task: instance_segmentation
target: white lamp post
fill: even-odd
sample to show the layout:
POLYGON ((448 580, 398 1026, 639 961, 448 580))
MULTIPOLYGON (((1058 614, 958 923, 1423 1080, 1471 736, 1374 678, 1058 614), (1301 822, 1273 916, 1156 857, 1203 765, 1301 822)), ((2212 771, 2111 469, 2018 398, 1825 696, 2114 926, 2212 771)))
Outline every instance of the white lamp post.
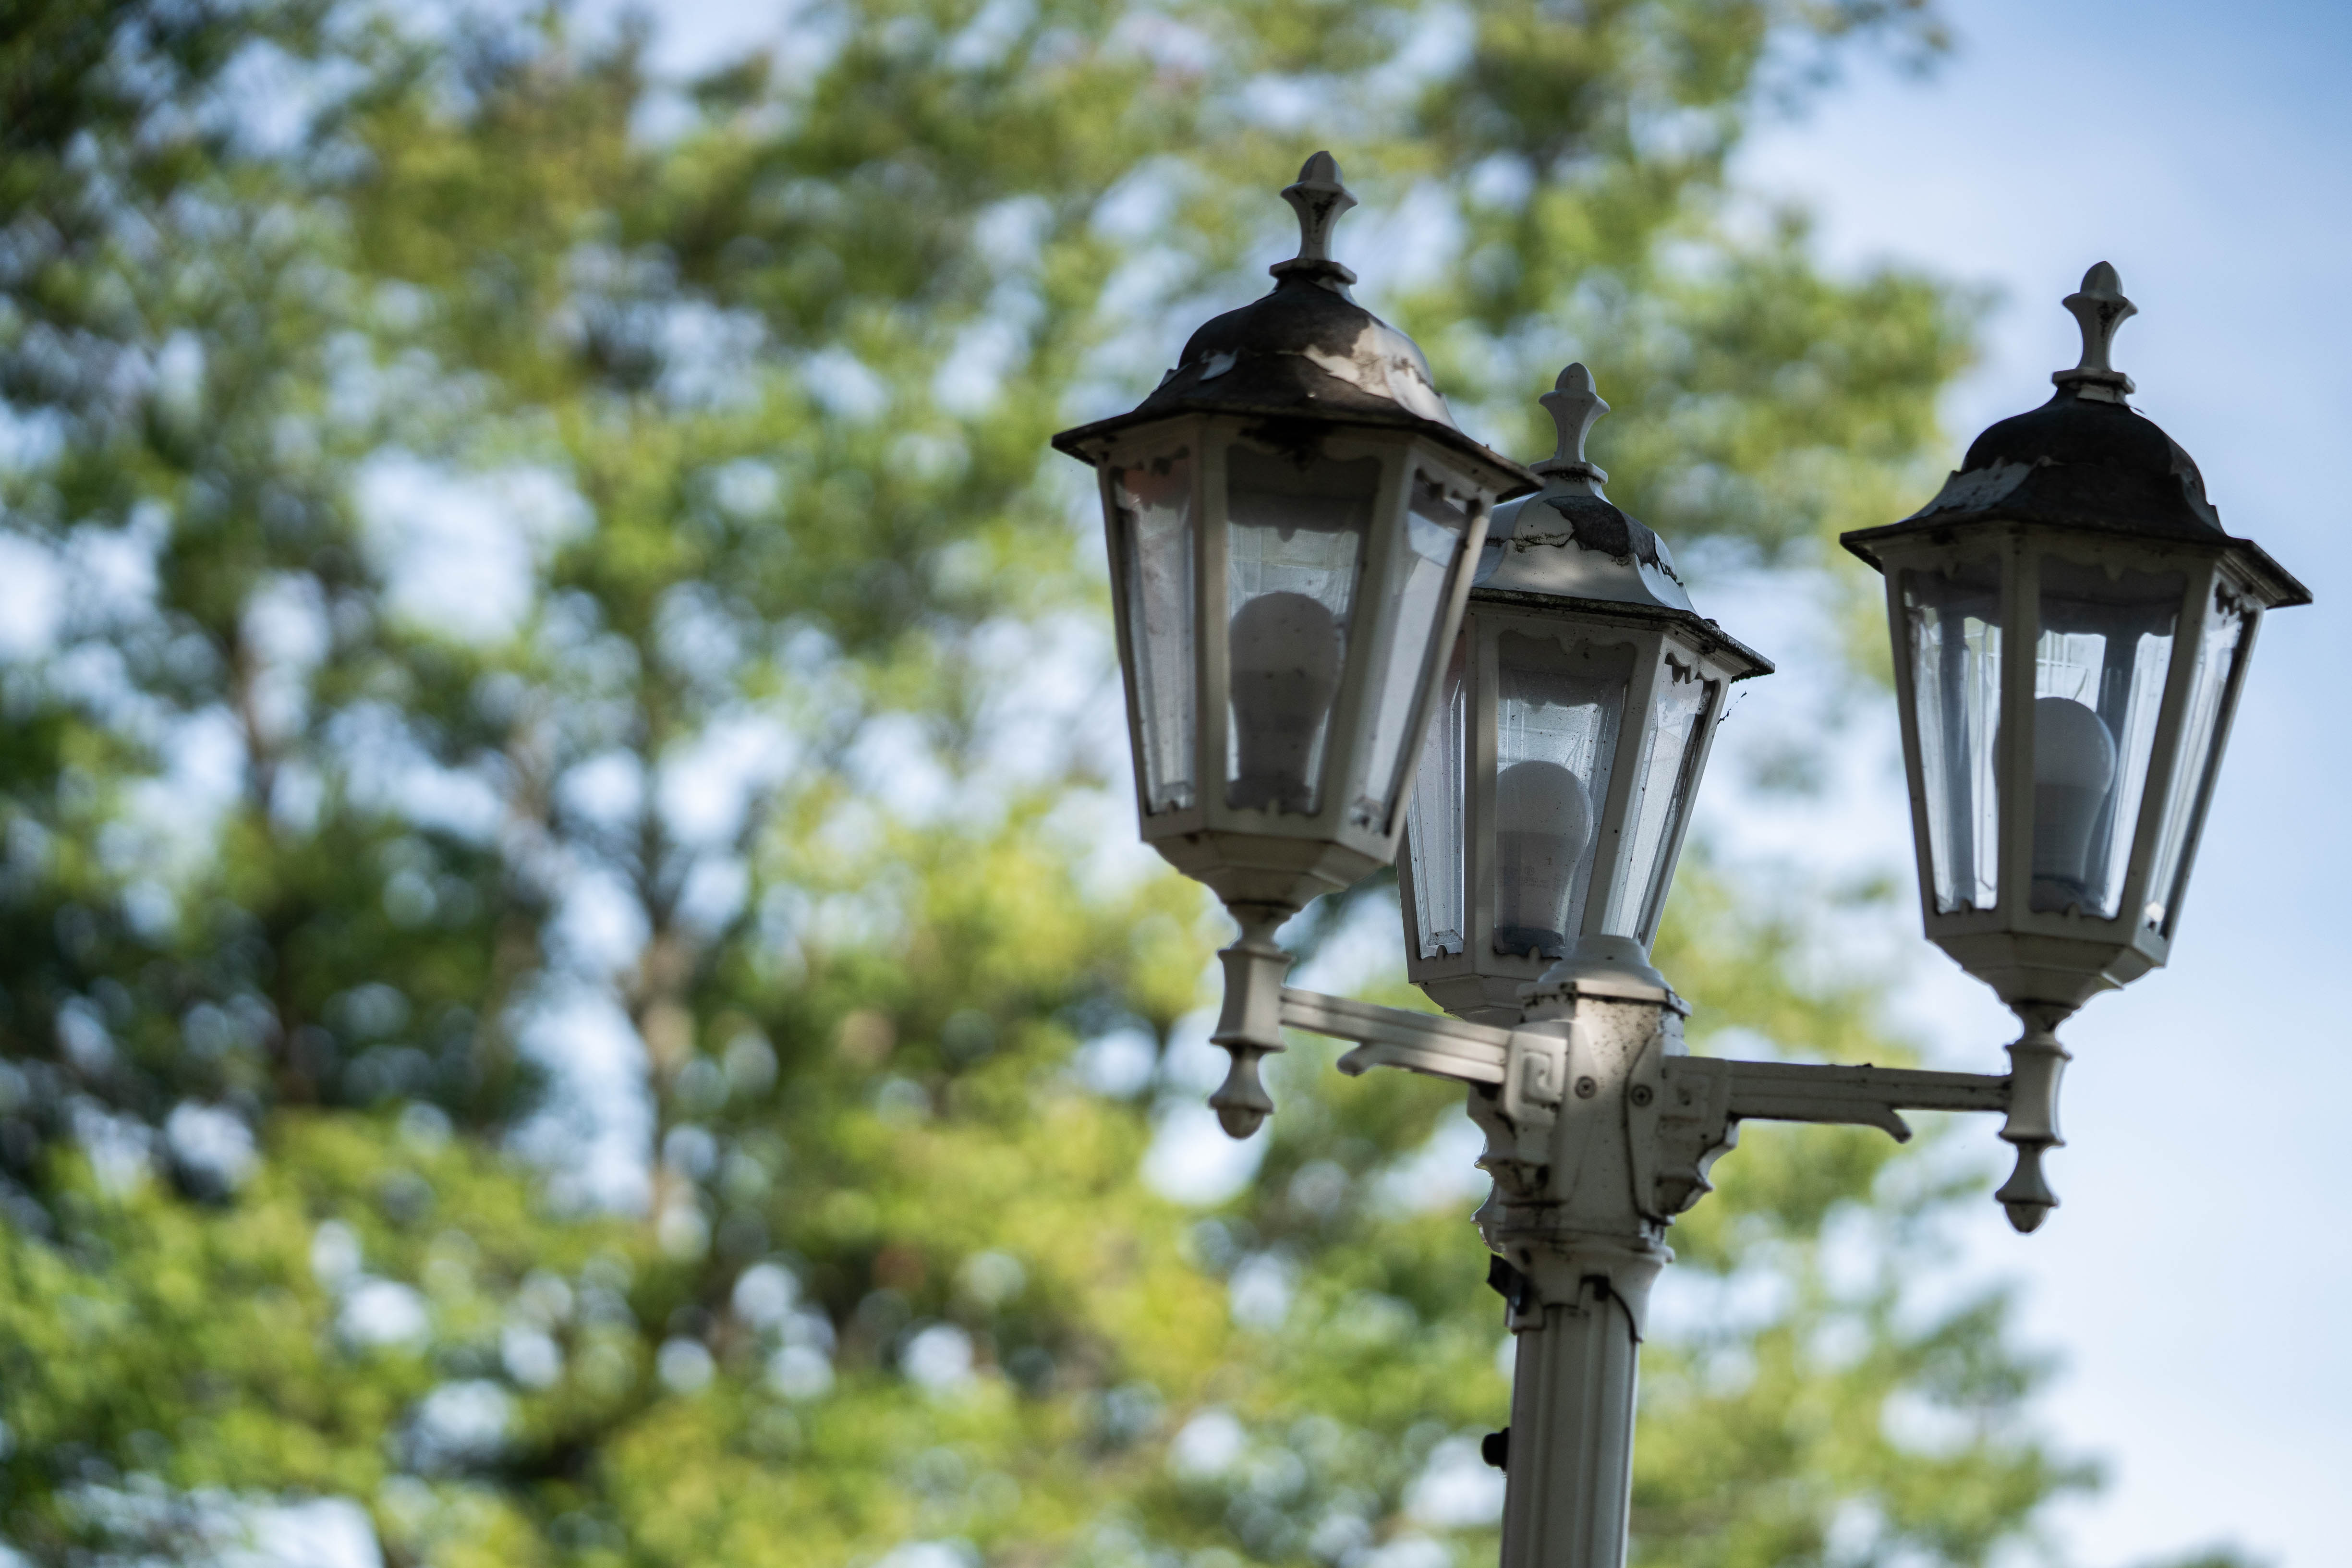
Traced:
POLYGON ((1221 895, 1240 922, 1218 1034, 1235 1065, 1213 1101, 1232 1135, 1249 1136, 1270 1110, 1255 1067, 1287 1027, 1354 1041, 1341 1071, 1391 1066, 1465 1083, 1495 1191, 1476 1216, 1519 1343, 1510 1426, 1488 1448, 1507 1471, 1505 1568, 1622 1568, 1638 1344, 1668 1225, 1708 1191, 1707 1172, 1750 1118, 1870 1125, 1907 1139, 1903 1109, 1999 1112, 2019 1163, 1998 1195, 2017 1229, 2033 1230, 2054 1204, 2039 1165, 2056 1138, 2057 1023, 2088 996, 2164 962, 2259 613, 2310 596, 2252 543, 2223 533, 2188 457, 2123 402, 2131 384, 2106 363, 2114 325, 2132 310, 2103 263, 2067 302, 2084 324, 2084 355, 2045 407, 1988 429, 1939 496, 1915 518, 1844 539, 1886 574, 1927 934, 2007 999, 2026 1025, 2005 1076, 1691 1058, 1682 1037, 1686 1008, 1647 959, 1726 686, 1770 667, 1693 609, 1661 541, 1606 501, 1581 441, 1603 405, 1580 364, 1548 396, 1560 442, 1531 475, 1455 431, 1410 342, 1351 303, 1326 247, 1330 218, 1350 203, 1325 153, 1288 190, 1306 238, 1271 296, 1195 333, 1180 367, 1135 413, 1055 438, 1101 470, 1145 838, 1221 895), (1273 927, 1308 899, 1372 871, 1394 851, 1411 789, 1403 900, 1408 972, 1452 1018, 1286 989, 1273 927))

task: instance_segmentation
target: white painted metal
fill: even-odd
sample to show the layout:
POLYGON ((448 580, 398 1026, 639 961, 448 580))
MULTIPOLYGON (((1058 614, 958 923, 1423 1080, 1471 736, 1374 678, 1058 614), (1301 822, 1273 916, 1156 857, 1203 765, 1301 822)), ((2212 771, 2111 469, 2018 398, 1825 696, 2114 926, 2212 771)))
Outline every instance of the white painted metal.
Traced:
POLYGON ((1205 327, 1162 389, 1133 414, 1055 438, 1101 468, 1145 839, 1223 897, 1244 931, 1223 955, 1226 994, 1214 1040, 1233 1053, 1233 1071, 1212 1101, 1230 1134, 1248 1136, 1271 1110, 1257 1068, 1287 1026, 1357 1042, 1338 1062, 1350 1075, 1390 1066, 1465 1083, 1495 1189, 1477 1215, 1519 1342, 1507 1450, 1503 1568, 1622 1568, 1640 1341, 1669 1226, 1709 1191, 1708 1172, 1748 1119, 1865 1125, 1907 1139, 1903 1110, 2000 1112, 2018 1164, 1997 1195, 2019 1231, 2033 1230, 2055 1204, 2040 1163, 2060 1140, 2055 1103, 2066 1056, 2053 1031, 2084 997, 2164 962, 2259 611, 2309 596, 2252 542, 2223 534, 2188 458, 2128 410, 2129 381, 2110 365, 2113 330, 2134 309, 2105 263, 2065 302, 2084 329, 2084 354, 2047 408, 1993 427, 1937 500, 1906 522, 1845 538, 1885 574, 1928 934, 2007 999, 2024 1025, 2003 1076, 1691 1058, 1682 1037, 1686 1007, 1648 962, 1647 942, 1717 712, 1711 700, 1685 757, 1659 879, 1636 878, 1624 840, 1657 717, 1653 696, 1678 658, 1721 686, 1769 667, 1695 615, 1656 538, 1608 504, 1581 444, 1605 405, 1579 365, 1546 398, 1560 435, 1538 495, 1503 513, 1472 587, 1488 504, 1525 471, 1455 431, 1411 342, 1344 300, 1352 275, 1328 258, 1329 223, 1352 202, 1324 153, 1285 192, 1302 219, 1300 256, 1277 266, 1272 343, 1247 342, 1241 311, 1205 327), (1381 479, 1314 810, 1239 809, 1226 800, 1226 462, 1234 450, 1286 442, 1380 461, 1381 479), (1352 883, 1396 849, 1404 791, 1371 813, 1350 809, 1387 786, 1365 778, 1382 671, 1368 658, 1397 615, 1400 537, 1415 483, 1450 485, 1475 513, 1446 579, 1442 634, 1421 656, 1405 754, 1416 755, 1458 622, 1464 700, 1461 952, 1425 953, 1417 939, 1412 876, 1402 878, 1412 977, 1458 1016, 1436 1017, 1289 989, 1275 929, 1310 896, 1352 883), (1623 721, 1575 942, 1555 962, 1492 952, 1498 640, 1510 632, 1634 643, 1623 721), (2111 808, 2107 860, 2130 821, 2126 858, 2093 900, 2087 861, 2047 872, 2034 842, 2037 787, 2053 785, 2036 771, 2042 574, 2052 561, 2063 602, 2082 570, 2179 575, 2183 584, 2137 805, 2111 808), (1998 710, 2035 720, 1981 727, 1983 773, 2000 783, 1990 904, 1938 908, 1903 574, 1966 562, 1998 563, 1990 619, 2006 645, 1998 710), (1112 470, 1181 450, 1190 466, 1194 613, 1191 802, 1150 799, 1112 470), (1316 406, 1307 436, 1275 428, 1282 410, 1230 395, 1242 381, 1316 406), (2065 456, 2011 461, 2009 445, 2049 440, 2065 456), (1311 341, 1336 322, 1356 337, 1336 358, 1311 341))
POLYGON ((1872 1126, 1907 1140, 1903 1109, 2002 1113, 2002 1136, 2019 1149, 2019 1168, 2000 1195, 2021 1231, 2032 1229, 2054 1201, 2040 1176, 2039 1154, 2056 1142, 2054 1094, 2064 1054, 2046 1027, 2027 1029, 2006 1076, 1692 1058, 1682 1038, 1685 1007, 1629 942, 1587 947, 1529 988, 1523 1022, 1510 1029, 1288 989, 1280 992, 1280 1024, 1358 1043, 1337 1065, 1350 1075, 1389 1066, 1465 1083, 1471 1115, 1486 1133, 1493 1193, 1475 1218, 1508 1283, 1507 1324, 1518 1338, 1507 1451, 1502 1568, 1621 1568, 1624 1556, 1639 1346, 1653 1282, 1671 1258, 1666 1227, 1709 1190, 1708 1168, 1736 1143, 1743 1119, 1872 1126))
POLYGON ((1633 1320, 1622 1302, 1598 1278, 1581 1282, 1573 1303, 1539 1303, 1512 1320, 1517 1342, 1507 1446, 1507 1484, 1500 1560, 1503 1568, 1620 1568, 1626 1557, 1639 1344, 1633 1320))

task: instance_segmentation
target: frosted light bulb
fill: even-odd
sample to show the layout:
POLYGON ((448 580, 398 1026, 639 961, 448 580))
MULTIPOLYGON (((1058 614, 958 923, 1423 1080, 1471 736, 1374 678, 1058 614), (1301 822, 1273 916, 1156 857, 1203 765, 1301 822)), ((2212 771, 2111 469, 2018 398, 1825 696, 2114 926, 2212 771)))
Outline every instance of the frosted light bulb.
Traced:
POLYGON ((1496 798, 1497 898, 1494 940, 1497 951, 1555 958, 1566 955, 1567 905, 1575 877, 1592 837, 1595 817, 1588 789, 1573 772, 1552 762, 1530 760, 1515 763, 1497 774, 1496 798))
POLYGON ((1232 619, 1229 630, 1229 679, 1237 743, 1237 776, 1229 788, 1228 802, 1236 807, 1312 813, 1316 792, 1309 767, 1339 682, 1344 649, 1339 623, 1322 602, 1303 594, 1283 590, 1252 598, 1232 619))
POLYGON ((2090 707, 2071 699, 2044 696, 2034 703, 2033 908, 2054 911, 2076 903, 2097 907, 2102 901, 2088 890, 2086 868, 2093 839, 2116 774, 2116 745, 2106 725, 2090 707))

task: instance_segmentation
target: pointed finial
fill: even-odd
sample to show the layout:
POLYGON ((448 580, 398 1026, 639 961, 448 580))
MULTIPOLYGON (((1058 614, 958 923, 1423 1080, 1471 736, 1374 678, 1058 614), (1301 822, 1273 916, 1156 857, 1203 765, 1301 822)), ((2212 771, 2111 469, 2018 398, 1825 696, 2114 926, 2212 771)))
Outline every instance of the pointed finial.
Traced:
POLYGON ((2062 304, 2075 317, 2084 341, 2080 363, 2074 370, 2054 373, 2053 382, 2063 388, 2072 387, 2079 398, 2120 404, 2135 387, 2128 378, 2113 368, 2110 359, 2114 337, 2123 321, 2137 313, 2137 306, 2122 294, 2116 268, 2103 260, 2085 271, 2080 290, 2065 298, 2062 304))
POLYGON ((1599 486, 1608 476, 1586 458, 1584 447, 1590 429, 1611 406, 1599 395, 1591 370, 1580 362, 1568 364, 1558 377, 1554 390, 1542 395, 1539 400, 1553 416, 1558 431, 1555 454, 1532 466, 1535 473, 1570 481, 1583 479, 1590 493, 1600 495, 1599 486))
POLYGON ((1329 250, 1332 231, 1339 216, 1359 204, 1356 197, 1344 187, 1336 160, 1328 151, 1318 151, 1302 166, 1298 179, 1280 193, 1296 211, 1301 229, 1298 256, 1268 269, 1278 279, 1297 272, 1344 293, 1346 285, 1355 282, 1357 275, 1332 258, 1329 250))

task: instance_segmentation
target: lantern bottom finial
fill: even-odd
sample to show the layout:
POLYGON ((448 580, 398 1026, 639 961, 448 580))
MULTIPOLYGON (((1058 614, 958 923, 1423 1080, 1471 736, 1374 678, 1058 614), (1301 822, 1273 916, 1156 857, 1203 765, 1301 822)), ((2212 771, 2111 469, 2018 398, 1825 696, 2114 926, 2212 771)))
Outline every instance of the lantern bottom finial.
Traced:
POLYGON ((1227 1077, 1209 1101, 1227 1134, 1239 1141, 1253 1135, 1274 1108, 1259 1075, 1259 1061, 1265 1055, 1285 1049, 1281 1024, 1283 983, 1294 958, 1273 942, 1274 933, 1297 910, 1289 905, 1239 903, 1227 908, 1243 927, 1239 939, 1219 954, 1224 972, 1224 996, 1213 1043, 1224 1048, 1233 1059, 1227 1077))
POLYGON ((2028 1234, 2037 1229, 2060 1200, 2042 1173, 2042 1158, 2049 1150, 2063 1146, 2057 1118, 2057 1099, 2064 1065, 2071 1058, 2054 1035, 2057 1026, 2075 1010, 2072 1005, 2021 1002, 2011 1005, 2024 1029, 2019 1040, 2008 1047, 2011 1064, 2007 1116, 2000 1136, 2017 1150, 2017 1163, 2011 1176, 1996 1194, 2015 1230, 2028 1234))

